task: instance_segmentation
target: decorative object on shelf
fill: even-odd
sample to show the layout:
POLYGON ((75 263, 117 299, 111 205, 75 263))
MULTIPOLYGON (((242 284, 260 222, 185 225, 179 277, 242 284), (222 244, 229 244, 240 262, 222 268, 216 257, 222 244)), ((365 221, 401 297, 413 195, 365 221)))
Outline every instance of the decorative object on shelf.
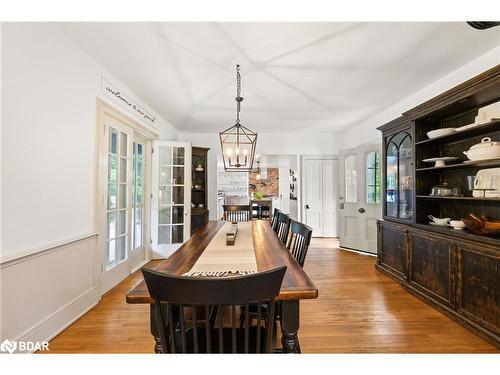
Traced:
POLYGON ((204 171, 204 167, 200 164, 198 164, 195 169, 195 171, 199 172, 203 172, 204 171))
POLYGON ((479 197, 500 198, 500 168, 490 168, 488 169, 482 169, 478 171, 474 179, 473 184, 473 197, 479 197))
POLYGON ((455 128, 440 128, 442 129, 438 129, 427 132, 427 135, 429 139, 431 139, 447 135, 457 132, 455 128))
POLYGON ((428 223, 432 225, 443 226, 447 226, 451 220, 451 218, 437 218, 431 215, 428 215, 428 218, 432 221, 428 223))
POLYGON ((450 185, 446 182, 443 183, 438 185, 433 186, 431 189, 430 196, 445 197, 449 197, 451 196, 456 197, 460 196, 460 193, 458 187, 455 187, 450 185))
POLYGON ((474 161, 483 160, 500 159, 500 141, 492 141, 490 137, 484 137, 481 141, 481 143, 476 144, 472 146, 468 151, 462 151, 467 156, 469 160, 474 161))
POLYGON ((263 193, 260 192, 256 192, 255 195, 255 199, 259 200, 263 199, 263 193))
POLYGON ((231 172, 238 171, 244 171, 249 172, 252 170, 255 153, 257 134, 240 124, 240 115, 241 103, 244 99, 241 96, 241 78, 239 65, 236 65, 237 87, 237 95, 235 99, 237 103, 237 111, 236 124, 229 128, 219 133, 222 154, 225 171, 231 172))
POLYGON ((462 219, 466 226, 470 230, 476 234, 485 235, 500 236, 500 220, 491 220, 487 217, 483 215, 479 217, 471 213, 470 213, 468 218, 464 218, 462 219))
POLYGON ((475 183, 476 176, 467 176, 468 190, 473 192, 475 183))
POLYGON ((447 224, 451 227, 456 230, 462 230, 466 227, 465 223, 461 220, 452 220, 447 224))
POLYGON ((424 162, 431 163, 435 163, 434 167, 443 167, 447 164, 444 163, 448 161, 453 161, 459 159, 456 157, 438 157, 436 158, 431 158, 421 160, 424 162))

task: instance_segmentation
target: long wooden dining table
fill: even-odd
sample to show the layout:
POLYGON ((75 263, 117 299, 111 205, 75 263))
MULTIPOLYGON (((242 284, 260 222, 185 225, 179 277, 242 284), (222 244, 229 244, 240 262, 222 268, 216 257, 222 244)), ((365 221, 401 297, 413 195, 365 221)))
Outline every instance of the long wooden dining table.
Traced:
MULTIPOLYGON (((297 353, 301 351, 298 339, 299 322, 300 318, 299 311, 300 299, 314 299, 318 297, 318 290, 312 281, 286 248, 273 230, 268 220, 257 220, 252 222, 253 243, 258 272, 285 265, 287 268, 277 300, 281 301, 282 306, 280 323, 282 336, 281 341, 284 353, 297 353)), ((159 263, 154 269, 159 271, 177 275, 181 275, 189 271, 218 231, 224 225, 224 221, 210 221, 201 228, 186 242, 168 258, 159 263)), ((155 341, 155 353, 161 353, 161 346, 156 324, 156 318, 153 306, 154 301, 150 296, 145 282, 142 280, 126 294, 126 303, 137 304, 151 304, 150 320, 151 332, 155 341)))

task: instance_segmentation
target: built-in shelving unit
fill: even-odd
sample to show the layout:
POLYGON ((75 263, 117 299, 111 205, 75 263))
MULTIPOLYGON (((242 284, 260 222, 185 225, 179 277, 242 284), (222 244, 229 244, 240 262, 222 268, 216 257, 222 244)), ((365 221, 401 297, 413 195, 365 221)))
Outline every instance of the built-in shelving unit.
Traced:
POLYGON ((484 215, 494 219, 500 219, 500 198, 495 196, 475 197, 472 182, 480 170, 500 167, 500 159, 491 160, 469 161, 463 153, 486 137, 500 142, 500 120, 496 119, 445 136, 428 139, 427 132, 444 128, 459 128, 474 123, 480 108, 500 101, 500 64, 494 68, 408 111, 398 118, 380 127, 383 138, 384 155, 383 196, 384 220, 378 221, 378 240, 377 269, 396 280, 406 289, 500 348, 500 296, 498 285, 498 271, 500 267, 500 237, 476 234, 467 229, 459 230, 447 227, 429 225, 429 215, 440 218, 462 219, 472 213, 478 216, 484 215), (448 186, 457 187, 459 196, 430 196, 432 187, 446 182, 448 186), (455 162, 441 167, 433 167, 422 160, 439 157, 456 157, 455 162), (405 145, 403 139, 412 138, 411 145, 405 145))
POLYGON ((206 187, 208 182, 207 165, 207 161, 209 148, 196 147, 192 147, 192 177, 191 198, 192 202, 191 213, 191 235, 205 224, 208 220, 209 215, 208 206, 208 200, 206 187))

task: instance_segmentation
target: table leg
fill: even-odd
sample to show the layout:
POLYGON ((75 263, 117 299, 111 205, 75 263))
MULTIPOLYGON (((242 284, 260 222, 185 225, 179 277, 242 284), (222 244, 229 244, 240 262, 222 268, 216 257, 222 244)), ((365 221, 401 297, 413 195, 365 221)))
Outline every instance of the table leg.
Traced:
POLYGON ((160 336, 157 328, 156 315, 155 309, 153 304, 150 304, 150 331, 153 336, 155 342, 154 349, 154 350, 156 354, 160 354, 162 353, 162 349, 161 345, 160 336))
POLYGON ((292 300, 288 301, 282 301, 281 320, 281 326, 282 336, 281 340, 284 353, 300 353, 300 347, 297 334, 299 327, 299 300, 292 300))

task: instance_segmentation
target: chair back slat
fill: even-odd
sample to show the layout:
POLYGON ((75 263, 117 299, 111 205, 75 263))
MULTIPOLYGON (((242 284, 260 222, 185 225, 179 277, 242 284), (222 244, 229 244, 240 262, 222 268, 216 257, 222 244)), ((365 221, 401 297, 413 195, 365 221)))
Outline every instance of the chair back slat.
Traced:
MULTIPOLYGON (((210 307, 207 305, 205 305, 205 328, 206 332, 210 332, 211 323, 210 316, 210 307)), ((206 343, 207 353, 211 353, 211 335, 207 334, 206 335, 206 343)))
POLYGON ((297 262, 303 267, 312 235, 312 228, 302 223, 292 220, 290 226, 290 234, 286 245, 288 249, 297 262))
POLYGON ((276 232, 282 243, 286 244, 288 236, 291 221, 290 217, 286 214, 280 211, 278 214, 277 219, 276 232))
POLYGON ((241 222, 250 221, 252 218, 252 209, 251 205, 223 205, 224 213, 224 221, 230 221, 241 222))
POLYGON ((272 270, 244 276, 220 278, 186 277, 162 273, 142 267, 142 271, 150 294, 154 301, 155 318, 163 353, 213 353, 217 351, 221 353, 251 353, 272 352, 274 343, 273 336, 274 319, 263 319, 262 304, 269 306, 269 316, 274 316, 275 300, 279 292, 284 275, 286 271, 286 265, 272 270), (249 305, 258 304, 257 327, 250 324, 249 305), (243 328, 237 327, 237 316, 244 305, 245 309, 245 323, 243 328), (225 313, 229 314, 226 320, 225 313))
POLYGON ((245 315, 244 326, 245 332, 244 337, 245 335, 244 342, 244 353, 249 353, 249 305, 247 302, 244 306, 245 310, 245 315))
POLYGON ((277 227, 278 213, 281 212, 278 208, 275 208, 273 212, 273 216, 272 218, 271 225, 274 231, 277 232, 277 227))

